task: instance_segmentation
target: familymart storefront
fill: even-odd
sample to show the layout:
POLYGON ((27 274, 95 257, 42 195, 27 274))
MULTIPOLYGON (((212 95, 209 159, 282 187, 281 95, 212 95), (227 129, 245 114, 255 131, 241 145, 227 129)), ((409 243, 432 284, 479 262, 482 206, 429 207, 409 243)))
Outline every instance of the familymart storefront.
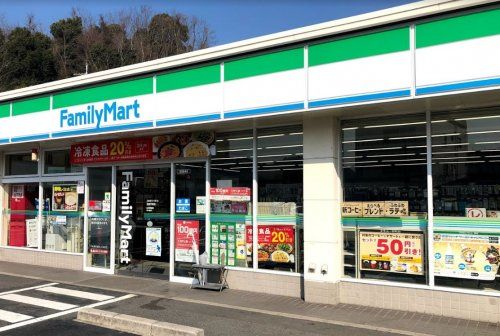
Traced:
POLYGON ((492 1, 444 1, 436 3, 423 2, 247 41, 7 93, 0 94, 1 205, 0 260, 107 273, 151 276, 181 282, 191 282, 191 267, 204 252, 211 263, 227 265, 230 288, 300 297, 312 302, 357 304, 496 322, 500 321, 500 220, 499 163, 500 151, 500 66, 500 9, 492 1))

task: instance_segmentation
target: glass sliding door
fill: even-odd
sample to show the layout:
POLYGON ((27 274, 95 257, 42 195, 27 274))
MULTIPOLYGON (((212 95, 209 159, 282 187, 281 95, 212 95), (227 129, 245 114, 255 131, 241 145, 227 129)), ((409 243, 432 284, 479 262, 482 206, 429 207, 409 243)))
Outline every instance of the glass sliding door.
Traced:
POLYGON ((166 167, 151 166, 143 167, 128 167, 120 168, 117 173, 117 211, 116 230, 118 239, 116 261, 119 273, 130 275, 148 276, 165 278, 169 276, 170 260, 170 191, 171 175, 170 166, 166 167))
POLYGON ((98 167, 96 168, 88 168, 88 185, 87 234, 85 266, 97 270, 111 270, 111 235, 112 213, 112 167, 98 167))
POLYGON ((185 163, 175 164, 175 182, 174 233, 174 275, 184 277, 190 276, 192 265, 199 262, 199 255, 205 251, 206 215, 207 211, 206 207, 208 203, 206 200, 206 162, 197 162, 195 163, 185 163))

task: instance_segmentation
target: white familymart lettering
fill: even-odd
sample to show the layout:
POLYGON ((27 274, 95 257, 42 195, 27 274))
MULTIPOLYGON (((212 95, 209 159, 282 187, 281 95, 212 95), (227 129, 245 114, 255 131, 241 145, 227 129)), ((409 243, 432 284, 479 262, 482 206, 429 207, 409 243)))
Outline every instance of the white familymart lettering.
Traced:
POLYGON ((136 98, 132 104, 119 105, 116 101, 110 103, 106 102, 101 107, 94 105, 88 105, 84 111, 71 111, 67 108, 60 110, 60 128, 90 125, 95 125, 96 128, 100 128, 102 124, 115 121, 129 120, 135 118, 140 118, 140 111, 139 113, 140 104, 136 98))
POLYGON ((121 184, 120 207, 120 212, 118 216, 120 227, 120 263, 130 264, 129 244, 132 239, 132 224, 133 222, 131 216, 133 212, 133 207, 130 201, 130 185, 133 179, 133 173, 130 171, 123 171, 122 175, 124 179, 121 184))

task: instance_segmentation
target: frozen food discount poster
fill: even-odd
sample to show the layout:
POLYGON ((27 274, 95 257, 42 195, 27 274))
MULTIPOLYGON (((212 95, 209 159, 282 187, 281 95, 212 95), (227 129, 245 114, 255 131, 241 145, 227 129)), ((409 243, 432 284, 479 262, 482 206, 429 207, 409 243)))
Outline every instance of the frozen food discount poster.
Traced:
POLYGON ((500 234, 478 233, 469 234, 465 233, 443 232, 436 232, 434 235, 434 255, 435 275, 450 277, 494 281, 497 274, 500 262, 500 234))

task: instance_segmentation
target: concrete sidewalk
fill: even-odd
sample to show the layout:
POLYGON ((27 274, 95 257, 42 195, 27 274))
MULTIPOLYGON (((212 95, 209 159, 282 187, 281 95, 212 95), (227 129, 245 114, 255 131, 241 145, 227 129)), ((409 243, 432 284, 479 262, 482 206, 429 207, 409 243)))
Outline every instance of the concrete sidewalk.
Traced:
POLYGON ((153 297, 206 306, 264 314, 312 322, 346 326, 390 333, 396 333, 408 335, 439 335, 448 336, 471 335, 500 335, 500 325, 488 323, 391 310, 342 304, 336 306, 308 303, 296 298, 287 297, 233 290, 225 290, 221 293, 217 292, 191 289, 186 285, 156 279, 99 274, 77 271, 4 262, 0 262, 0 273, 74 285, 105 289, 153 297))

